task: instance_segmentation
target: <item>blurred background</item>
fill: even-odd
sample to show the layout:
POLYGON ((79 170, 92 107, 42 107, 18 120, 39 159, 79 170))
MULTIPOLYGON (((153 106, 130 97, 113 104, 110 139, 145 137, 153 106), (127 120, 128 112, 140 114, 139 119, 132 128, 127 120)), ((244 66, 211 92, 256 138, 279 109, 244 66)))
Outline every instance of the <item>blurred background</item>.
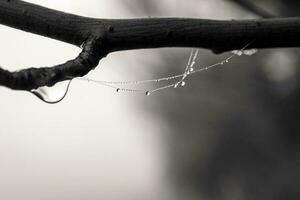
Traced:
MULTIPOLYGON (((298 125, 300 93, 299 64, 299 49, 270 49, 258 51, 255 55, 236 57, 222 67, 213 69, 188 77, 186 86, 162 91, 149 96, 133 93, 118 93, 114 90, 94 83, 80 80, 74 80, 66 97, 61 103, 53 105, 46 104, 28 92, 14 91, 1 87, 0 146, 0 199, 12 200, 103 199, 123 200, 144 199, 154 199, 158 200, 175 199, 299 199, 300 162, 299 135, 300 129, 298 125)), ((63 11, 91 17, 104 18, 129 18, 154 16, 163 17, 187 17, 217 19, 247 19, 260 18, 252 10, 233 0, 113 0, 109 1, 99 0, 27 0, 34 3, 63 11)), ((87 76, 94 79, 107 80, 139 80, 157 78, 175 74, 183 73, 191 48, 165 48, 118 52, 111 54, 100 62, 99 66, 87 76)), ((9 28, 0 25, 1 61, 0 65, 7 69, 14 70, 37 66, 50 66, 74 58, 80 52, 79 48, 57 41, 9 28)), ((296 16, 300 11, 299 0, 257 0, 249 1, 270 15, 279 17, 296 16)), ((217 55, 205 49, 200 49, 195 69, 215 63, 227 57, 230 53, 217 55)))

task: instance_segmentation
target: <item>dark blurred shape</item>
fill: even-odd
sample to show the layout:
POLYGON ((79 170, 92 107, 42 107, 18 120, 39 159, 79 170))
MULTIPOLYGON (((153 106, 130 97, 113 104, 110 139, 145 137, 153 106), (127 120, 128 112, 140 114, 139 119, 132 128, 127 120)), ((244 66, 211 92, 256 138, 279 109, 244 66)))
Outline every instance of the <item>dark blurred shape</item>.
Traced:
POLYGON ((158 4, 154 1, 132 0, 129 1, 127 0, 121 2, 127 5, 126 6, 131 12, 136 14, 138 15, 142 15, 151 16, 158 15, 160 12, 159 8, 160 8, 158 4))
MULTIPOLYGON (((299 124, 300 110, 300 73, 297 67, 300 63, 298 58, 299 50, 291 49, 286 49, 281 52, 290 55, 294 60, 293 64, 296 70, 289 76, 281 80, 270 79, 268 72, 264 71, 265 65, 270 65, 272 71, 277 69, 271 66, 282 67, 276 60, 271 60, 274 50, 259 50, 259 53, 251 57, 240 57, 223 68, 212 70, 190 77, 185 88, 174 91, 168 91, 165 96, 161 95, 159 101, 164 109, 154 111, 163 114, 172 131, 170 139, 170 176, 178 193, 179 199, 237 199, 244 200, 248 199, 265 200, 300 199, 300 128, 299 124), (271 59, 269 64, 265 64, 267 59, 271 59)), ((269 5, 278 16, 294 16, 300 12, 300 1, 296 0, 263 0, 264 5, 269 5)), ((145 15, 152 15, 156 13, 160 14, 159 1, 141 0, 137 1, 125 0, 125 5, 129 2, 140 7, 136 10, 143 10, 145 15)), ((185 64, 181 56, 173 56, 171 60, 162 55, 167 62, 169 74, 174 74, 174 64, 178 66, 185 64)), ((206 51, 200 51, 200 66, 217 61, 206 51)), ((261 1, 250 1, 256 3, 261 1)))
POLYGON ((282 4, 281 5, 279 9, 281 12, 280 11, 279 16, 292 17, 300 16, 300 1, 298 0, 280 0, 278 1, 282 4))
POLYGON ((236 3, 245 9, 263 18, 270 18, 277 17, 274 14, 270 13, 263 8, 262 6, 258 5, 257 6, 257 2, 248 0, 231 0, 236 3))

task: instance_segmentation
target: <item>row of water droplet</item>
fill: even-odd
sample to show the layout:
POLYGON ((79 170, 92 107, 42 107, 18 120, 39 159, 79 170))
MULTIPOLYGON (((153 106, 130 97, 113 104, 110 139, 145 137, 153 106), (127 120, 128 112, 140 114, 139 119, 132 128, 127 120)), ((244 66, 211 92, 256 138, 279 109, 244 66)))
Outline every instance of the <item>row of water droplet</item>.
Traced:
MULTIPOLYGON (((164 90, 170 88, 178 88, 178 85, 182 87, 186 85, 186 81, 187 77, 193 74, 197 73, 219 66, 223 65, 229 62, 233 57, 238 56, 246 55, 250 56, 256 53, 258 49, 251 49, 245 50, 251 44, 249 43, 240 50, 234 50, 231 55, 220 62, 201 68, 195 69, 196 60, 198 56, 198 49, 192 49, 187 64, 183 73, 181 74, 154 79, 143 80, 137 81, 111 81, 97 80, 84 77, 78 77, 75 79, 92 82, 100 85, 114 89, 117 93, 118 92, 144 93, 147 97, 153 93, 164 90), (175 83, 167 84, 167 85, 150 90, 138 89, 127 88, 122 86, 133 85, 138 85, 143 84, 154 83, 169 82, 175 80, 175 83)), ((41 87, 35 90, 32 90, 31 93, 32 93, 44 102, 53 104, 59 102, 64 99, 68 91, 73 78, 70 76, 70 80, 57 83, 57 84, 51 87, 41 87)))

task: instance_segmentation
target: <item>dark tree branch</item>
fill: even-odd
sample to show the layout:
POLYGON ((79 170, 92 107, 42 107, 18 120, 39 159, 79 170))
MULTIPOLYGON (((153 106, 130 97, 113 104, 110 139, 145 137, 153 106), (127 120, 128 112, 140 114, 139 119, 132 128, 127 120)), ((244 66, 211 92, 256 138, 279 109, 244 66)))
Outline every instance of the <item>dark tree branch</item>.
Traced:
POLYGON ((8 87, 12 89, 21 90, 29 90, 36 89, 42 86, 52 86, 56 83, 61 81, 68 80, 72 79, 72 77, 84 76, 91 70, 97 66, 100 60, 105 54, 101 50, 100 45, 101 47, 101 38, 91 38, 84 44, 82 52, 80 53, 78 57, 63 64, 51 67, 32 68, 28 68, 20 71, 12 72, 0 68, 0 85, 8 87))
POLYGON ((0 24, 6 25, 11 27, 33 33, 58 40, 62 41, 79 46, 89 37, 91 33, 97 31, 96 29, 101 29, 102 22, 98 20, 74 15, 50 9, 40 6, 22 1, 18 0, 0 0, 0 24))
POLYGON ((125 50, 147 48, 174 47, 193 47, 210 49, 218 53, 241 48, 251 41, 255 41, 247 48, 268 48, 291 47, 300 47, 300 18, 289 18, 246 20, 235 20, 225 21, 196 19, 174 18, 152 18, 117 20, 88 18, 65 13, 35 5, 18 0, 0 0, 0 23, 8 26, 62 41, 78 46, 84 43, 83 50, 78 57, 61 65, 52 67, 34 68, 30 68, 15 72, 10 72, 0 68, 0 85, 19 90, 28 90, 35 89, 41 86, 50 86, 58 82, 87 74, 91 70, 97 66, 100 59, 110 52, 125 50))
POLYGON ((262 8, 258 6, 254 3, 252 2, 254 1, 246 0, 230 0, 236 3, 245 9, 263 18, 275 18, 276 16, 270 13, 262 8))

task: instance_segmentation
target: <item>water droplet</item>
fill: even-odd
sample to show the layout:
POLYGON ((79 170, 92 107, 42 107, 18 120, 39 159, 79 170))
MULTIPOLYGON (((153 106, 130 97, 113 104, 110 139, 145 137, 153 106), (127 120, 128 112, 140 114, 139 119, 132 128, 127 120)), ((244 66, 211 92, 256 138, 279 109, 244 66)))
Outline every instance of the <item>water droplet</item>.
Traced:
POLYGON ((116 92, 120 92, 120 88, 118 88, 117 87, 116 92))
POLYGON ((174 88, 177 88, 179 83, 175 83, 177 84, 174 84, 174 88))
POLYGON ((224 61, 227 63, 230 61, 227 59, 224 61))
POLYGON ((243 51, 239 50, 233 50, 232 53, 236 55, 241 56, 243 53, 243 51))
POLYGON ((220 65, 224 65, 224 64, 223 60, 221 63, 220 61, 220 65))
POLYGON ((146 91, 146 96, 149 96, 151 94, 150 91, 146 91))
POLYGON ((258 50, 256 49, 247 49, 249 50, 245 50, 243 51, 244 55, 250 56, 255 54, 255 52, 256 54, 258 50))
POLYGON ((68 92, 72 80, 66 80, 68 81, 63 81, 55 84, 54 86, 50 87, 45 86, 32 90, 30 92, 43 101, 50 104, 54 104, 59 102, 63 100, 66 96, 68 92))
POLYGON ((190 70, 188 71, 193 72, 194 70, 194 68, 190 68, 190 70))
POLYGON ((182 87, 186 85, 186 82, 184 81, 182 81, 181 84, 182 87))

